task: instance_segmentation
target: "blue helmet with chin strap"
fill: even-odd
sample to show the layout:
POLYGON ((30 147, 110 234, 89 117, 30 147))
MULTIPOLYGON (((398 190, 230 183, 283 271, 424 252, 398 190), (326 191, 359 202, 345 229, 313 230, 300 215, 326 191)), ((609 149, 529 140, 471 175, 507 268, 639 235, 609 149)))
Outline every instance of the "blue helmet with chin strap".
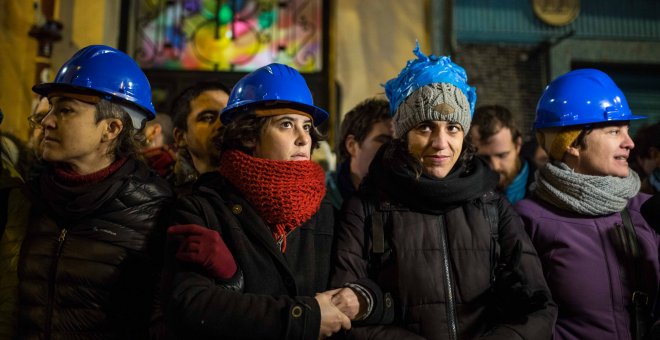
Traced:
POLYGON ((579 69, 567 73, 553 80, 546 88, 538 102, 536 110, 536 119, 534 123, 534 129, 590 124, 612 121, 624 121, 642 119, 647 117, 633 115, 623 93, 609 76, 603 72, 595 69, 579 69))
POLYGON ((53 82, 36 85, 32 88, 34 92, 43 96, 48 96, 52 93, 75 93, 90 94, 121 104, 131 116, 135 126, 136 121, 150 120, 154 118, 156 114, 152 103, 150 83, 144 73, 133 59, 124 53, 114 48, 103 45, 90 45, 80 50, 64 63, 57 74, 53 82))
POLYGON ((314 105, 312 95, 302 75, 296 70, 286 65, 273 63, 256 70, 240 79, 233 88, 230 94, 227 107, 222 112, 220 117, 223 124, 227 124, 232 121, 240 114, 256 108, 281 107, 287 107, 296 109, 311 115, 316 127, 328 118, 328 112, 314 105))

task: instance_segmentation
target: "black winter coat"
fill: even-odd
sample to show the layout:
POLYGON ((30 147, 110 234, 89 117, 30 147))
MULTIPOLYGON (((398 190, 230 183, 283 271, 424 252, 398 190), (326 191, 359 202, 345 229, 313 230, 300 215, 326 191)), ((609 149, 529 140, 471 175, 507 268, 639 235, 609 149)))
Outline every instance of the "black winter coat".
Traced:
MULTIPOLYGON (((333 267, 332 286, 338 287, 347 282, 357 282, 374 292, 375 302, 372 314, 363 322, 382 326, 355 327, 352 331, 355 338, 394 339, 465 339, 481 338, 509 340, 516 339, 539 340, 550 338, 557 311, 554 303, 540 304, 537 311, 527 312, 515 306, 516 292, 541 292, 534 299, 549 295, 539 260, 518 216, 502 196, 490 190, 479 189, 496 186, 496 179, 483 161, 475 159, 472 173, 450 174, 442 181, 428 179, 420 185, 409 179, 400 182, 387 166, 379 166, 380 161, 390 165, 397 161, 385 162, 383 152, 387 144, 376 156, 360 196, 355 196, 344 204, 337 234, 337 260, 333 267), (517 242, 522 249, 519 266, 515 268, 517 274, 521 274, 523 280, 512 280, 513 275, 499 277, 497 282, 490 282, 497 276, 493 274, 496 265, 509 262, 516 251, 517 242), (381 255, 374 253, 372 224, 377 213, 384 222, 385 253, 381 255), (498 246, 492 248, 495 244, 485 210, 486 205, 494 206, 498 216, 498 246), (455 199, 466 191, 473 191, 471 199, 455 199), (373 208, 364 208, 369 203, 373 208)), ((520 300, 523 308, 526 300, 520 300)), ((503 268, 498 273, 507 273, 503 268)))
POLYGON ((26 339, 146 339, 162 256, 164 240, 164 229, 159 227, 158 218, 173 196, 169 184, 153 173, 140 161, 129 159, 120 169, 99 183, 73 187, 62 186, 53 177, 53 170, 49 168, 31 183, 33 207, 25 241, 22 248, 19 266, 19 338, 26 339))
POLYGON ((212 338, 217 339, 317 339, 320 325, 320 309, 314 297, 315 293, 326 291, 328 286, 334 227, 334 210, 328 200, 323 201, 317 213, 308 221, 288 234, 286 252, 281 252, 268 227, 239 192, 217 173, 202 175, 191 195, 184 197, 178 202, 174 224, 197 224, 219 231, 242 272, 243 282, 241 291, 230 290, 206 276, 203 270, 174 261, 171 253, 169 257, 168 271, 172 276, 167 312, 170 323, 183 338, 196 339, 212 338))

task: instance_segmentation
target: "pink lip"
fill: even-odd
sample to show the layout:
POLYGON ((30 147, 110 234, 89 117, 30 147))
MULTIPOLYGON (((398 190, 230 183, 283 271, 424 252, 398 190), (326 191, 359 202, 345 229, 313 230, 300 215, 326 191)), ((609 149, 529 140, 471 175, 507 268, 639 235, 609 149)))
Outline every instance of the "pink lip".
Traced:
POLYGON ((425 156, 425 159, 434 164, 442 164, 447 162, 451 159, 449 156, 439 155, 428 155, 430 156, 425 156))
POLYGON ((309 156, 306 154, 302 153, 298 153, 291 156, 291 159, 294 160, 309 160, 309 156))

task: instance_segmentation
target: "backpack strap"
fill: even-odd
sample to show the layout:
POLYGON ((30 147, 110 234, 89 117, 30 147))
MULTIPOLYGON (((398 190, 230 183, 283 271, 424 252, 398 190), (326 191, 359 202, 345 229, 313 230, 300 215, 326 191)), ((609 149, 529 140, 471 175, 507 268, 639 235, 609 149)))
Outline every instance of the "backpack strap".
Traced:
POLYGON ((486 220, 490 226, 490 258, 491 276, 490 274, 491 282, 491 286, 494 282, 497 269, 499 246, 499 215, 496 204, 496 200, 489 198, 492 197, 492 192, 485 195, 483 203, 483 210, 486 220))
POLYGON ((381 211, 377 210, 375 205, 378 203, 371 198, 366 198, 362 200, 365 217, 364 221, 366 230, 368 231, 371 237, 372 245, 368 255, 368 259, 370 271, 377 272, 382 267, 383 261, 383 256, 391 250, 390 245, 386 235, 385 228, 390 212, 389 210, 381 211))
MULTIPOLYGON (((389 230, 385 229, 391 221, 391 206, 389 202, 381 202, 372 198, 363 198, 362 200, 365 217, 364 221, 365 231, 365 238, 371 237, 371 246, 367 253, 367 271, 372 279, 376 281, 382 269, 385 269, 385 264, 392 260, 392 250, 389 238, 391 237, 391 224, 389 230), (379 204, 379 209, 376 209, 376 204, 379 204)), ((392 301, 398 300, 398 295, 396 292, 385 291, 382 298, 384 305, 381 317, 380 322, 391 323, 398 318, 397 315, 402 318, 406 313, 406 302, 396 303, 392 301)))
POLYGON ((381 213, 376 213, 371 215, 371 219, 372 227, 371 226, 372 234, 372 252, 376 254, 381 254, 385 253, 386 247, 386 243, 384 227, 383 219, 381 213))
POLYGON ((641 253, 639 247, 637 235, 629 212, 627 206, 621 213, 623 225, 626 230, 625 236, 628 246, 628 254, 632 262, 633 278, 634 279, 633 286, 632 300, 634 309, 632 311, 634 339, 643 339, 650 326, 649 294, 644 291, 642 285, 643 279, 639 264, 641 253))

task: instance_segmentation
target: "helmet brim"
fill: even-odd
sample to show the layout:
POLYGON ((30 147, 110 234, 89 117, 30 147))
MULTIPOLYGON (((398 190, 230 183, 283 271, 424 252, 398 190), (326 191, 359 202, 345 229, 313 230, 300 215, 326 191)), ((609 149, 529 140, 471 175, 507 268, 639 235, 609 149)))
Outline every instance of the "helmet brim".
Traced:
POLYGON ((54 92, 60 92, 89 95, 94 95, 106 100, 118 102, 125 105, 127 104, 138 109, 150 120, 154 119, 156 114, 152 109, 146 108, 129 100, 123 99, 118 96, 112 96, 108 94, 88 88, 80 87, 68 84, 58 83, 43 83, 32 86, 32 91, 40 95, 45 97, 54 92))
POLYGON ((635 120, 646 119, 646 116, 632 115, 628 115, 630 116, 618 117, 605 120, 601 119, 586 119, 570 121, 560 121, 552 123, 542 122, 534 124, 534 129, 541 129, 570 126, 594 124, 611 122, 624 121, 630 121, 635 120))
POLYGON ((221 121, 224 126, 230 123, 239 115, 252 110, 262 108, 283 108, 281 107, 293 108, 309 114, 312 116, 314 126, 318 126, 327 120, 329 116, 329 113, 323 109, 313 105, 309 105, 301 103, 288 101, 280 101, 267 100, 263 101, 254 101, 247 103, 241 103, 232 107, 228 107, 223 110, 220 116, 221 121))

